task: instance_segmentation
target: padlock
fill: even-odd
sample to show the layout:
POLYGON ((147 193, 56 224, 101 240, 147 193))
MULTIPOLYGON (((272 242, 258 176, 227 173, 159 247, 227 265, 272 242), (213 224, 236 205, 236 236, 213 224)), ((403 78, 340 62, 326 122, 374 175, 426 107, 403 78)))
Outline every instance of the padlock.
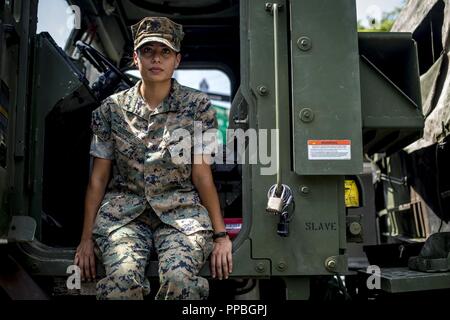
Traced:
POLYGON ((272 192, 270 196, 269 197, 267 206, 266 211, 269 213, 276 215, 281 214, 283 207, 284 203, 283 202, 283 198, 285 191, 284 187, 282 192, 281 197, 277 197, 276 193, 277 187, 274 187, 272 192))

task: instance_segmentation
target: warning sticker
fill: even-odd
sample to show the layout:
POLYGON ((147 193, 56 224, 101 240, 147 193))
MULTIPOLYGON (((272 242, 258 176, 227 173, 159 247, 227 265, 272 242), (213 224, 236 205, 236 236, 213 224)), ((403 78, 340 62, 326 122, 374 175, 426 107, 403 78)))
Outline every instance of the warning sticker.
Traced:
POLYGON ((351 160, 351 140, 308 140, 308 160, 351 160))

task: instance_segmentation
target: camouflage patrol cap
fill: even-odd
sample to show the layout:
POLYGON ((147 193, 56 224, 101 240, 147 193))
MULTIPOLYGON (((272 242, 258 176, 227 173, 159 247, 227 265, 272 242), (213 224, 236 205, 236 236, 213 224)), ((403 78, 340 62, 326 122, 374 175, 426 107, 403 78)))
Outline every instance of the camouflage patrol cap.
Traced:
POLYGON ((184 36, 182 25, 176 23, 165 17, 147 17, 131 27, 134 43, 134 49, 136 50, 146 43, 154 41, 162 43, 166 45, 178 53, 180 50, 181 42, 184 36))

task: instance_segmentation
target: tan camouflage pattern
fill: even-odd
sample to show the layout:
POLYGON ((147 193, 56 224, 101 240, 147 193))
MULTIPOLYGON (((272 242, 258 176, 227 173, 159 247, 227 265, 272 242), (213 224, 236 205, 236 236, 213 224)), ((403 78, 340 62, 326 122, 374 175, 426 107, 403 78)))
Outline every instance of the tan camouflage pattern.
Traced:
POLYGON ((162 225, 154 232, 154 240, 159 262, 160 289, 156 295, 155 299, 160 300, 204 300, 208 298, 209 292, 209 284, 206 278, 197 276, 213 249, 212 231, 200 231, 190 235, 186 235, 167 225, 162 225))
POLYGON ((131 27, 135 50, 137 49, 147 42, 154 41, 159 41, 164 43, 177 52, 180 52, 181 42, 184 36, 182 25, 176 23, 165 17, 147 17, 131 27))
POLYGON ((113 160, 113 176, 96 218, 93 233, 106 236, 135 219, 147 209, 153 209, 162 222, 188 235, 204 230, 213 230, 207 209, 201 204, 199 196, 191 180, 191 163, 180 163, 170 151, 175 149, 179 141, 173 132, 179 128, 186 129, 192 136, 194 132, 194 121, 201 121, 203 131, 216 127, 215 114, 210 102, 205 94, 181 85, 173 78, 170 94, 153 112, 149 110, 139 92, 140 82, 131 88, 107 98, 98 109, 93 112, 92 121, 93 136, 90 153, 94 157, 113 160))
POLYGON ((186 235, 172 227, 161 223, 158 217, 152 212, 148 211, 126 225, 114 231, 108 236, 97 236, 95 240, 101 252, 101 259, 105 265, 106 277, 97 282, 97 300, 141 300, 150 293, 150 285, 146 275, 146 270, 151 251, 155 248, 159 261, 160 287, 154 298, 158 300, 202 300, 207 299, 209 292, 209 285, 207 279, 197 276, 213 248, 212 231, 200 231, 190 235, 186 235))
POLYGON ((150 284, 146 276, 146 269, 153 245, 151 229, 141 219, 137 219, 116 230, 107 236, 96 236, 95 240, 101 252, 100 258, 105 268, 106 276, 96 283, 97 300, 141 300, 150 293, 150 284))

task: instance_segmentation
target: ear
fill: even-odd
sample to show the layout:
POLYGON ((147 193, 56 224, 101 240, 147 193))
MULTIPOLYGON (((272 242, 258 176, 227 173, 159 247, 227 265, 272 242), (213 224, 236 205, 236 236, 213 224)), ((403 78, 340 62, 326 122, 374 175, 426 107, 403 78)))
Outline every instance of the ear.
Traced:
POLYGON ((139 60, 138 55, 136 51, 134 51, 133 56, 134 63, 137 68, 139 65, 139 60))
POLYGON ((176 62, 175 69, 176 69, 178 68, 180 63, 181 63, 181 54, 179 53, 177 53, 176 58, 176 62))

